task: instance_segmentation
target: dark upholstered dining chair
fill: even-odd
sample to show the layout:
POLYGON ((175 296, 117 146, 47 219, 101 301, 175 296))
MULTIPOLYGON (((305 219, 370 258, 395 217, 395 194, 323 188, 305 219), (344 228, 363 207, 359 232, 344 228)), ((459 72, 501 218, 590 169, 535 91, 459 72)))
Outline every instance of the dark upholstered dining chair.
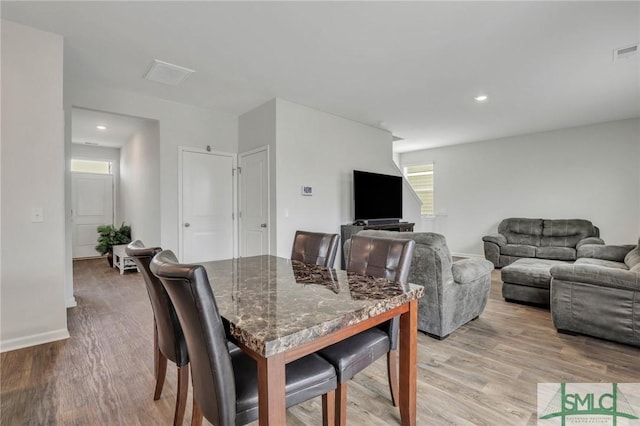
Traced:
MULTIPOLYGON (((387 353, 387 364, 389 385, 394 406, 398 405, 398 382, 397 345, 399 330, 399 316, 391 320, 323 349, 317 353, 335 366, 338 377, 335 406, 336 425, 346 425, 346 405, 347 383, 358 373, 387 353)), ((388 279, 400 284, 403 288, 408 289, 407 279, 416 243, 412 240, 365 237, 354 235, 345 247, 347 251, 347 271, 364 275, 388 279)))
MULTIPOLYGON (((160 279, 172 301, 183 329, 190 356, 193 390, 193 410, 192 425, 200 425, 203 417, 215 425, 226 426, 246 424, 258 419, 258 383, 256 362, 243 351, 229 351, 223 323, 219 313, 206 271, 202 265, 180 265, 172 251, 164 251, 154 257, 151 263, 151 271, 160 279)), ((327 407, 331 407, 335 398, 336 374, 334 367, 314 353, 286 365, 286 407, 292 406, 321 395, 323 399, 323 415, 325 424, 331 423, 333 413, 328 413, 327 407)))
POLYGON ((150 262, 155 255, 161 252, 161 247, 145 247, 139 239, 127 245, 126 254, 132 257, 142 274, 144 279, 151 303, 154 319, 154 368, 156 379, 156 384, 154 394, 154 400, 158 400, 161 395, 165 378, 168 359, 176 364, 178 377, 177 384, 176 402, 173 426, 182 425, 185 411, 189 378, 188 374, 189 364, 187 349, 182 330, 172 304, 166 291, 157 277, 150 272, 150 262))
POLYGON ((292 250, 291 259, 300 261, 307 264, 313 264, 333 268, 340 238, 338 234, 330 234, 302 231, 298 230, 295 235, 292 250))

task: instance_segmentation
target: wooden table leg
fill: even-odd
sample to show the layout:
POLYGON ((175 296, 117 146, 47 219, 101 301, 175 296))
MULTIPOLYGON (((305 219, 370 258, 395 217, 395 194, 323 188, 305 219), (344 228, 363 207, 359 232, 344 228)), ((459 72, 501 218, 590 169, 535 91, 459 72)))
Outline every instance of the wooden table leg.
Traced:
POLYGON ((416 420, 417 361, 417 300, 410 301, 409 311, 401 315, 400 320, 400 360, 399 401, 402 426, 416 426, 416 420))
POLYGON ((264 426, 269 425, 274 426, 281 426, 286 424, 285 382, 285 365, 283 352, 270 357, 260 359, 257 363, 258 371, 259 425, 264 426))

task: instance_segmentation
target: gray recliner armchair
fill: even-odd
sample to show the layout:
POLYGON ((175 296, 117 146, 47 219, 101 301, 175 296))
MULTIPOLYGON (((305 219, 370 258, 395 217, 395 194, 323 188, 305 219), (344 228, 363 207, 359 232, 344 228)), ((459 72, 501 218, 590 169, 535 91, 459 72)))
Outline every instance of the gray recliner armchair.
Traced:
POLYGON ((554 326, 560 331, 564 332, 584 334, 640 347, 640 239, 637 245, 596 245, 588 244, 578 248, 578 260, 573 264, 556 265, 551 268, 551 313, 554 326))
POLYGON ((491 283, 491 271, 495 268, 491 262, 483 259, 464 259, 453 262, 444 236, 436 233, 406 232, 363 230, 356 235, 377 237, 414 240, 416 244, 409 274, 408 282, 424 286, 425 294, 418 302, 418 329, 438 339, 444 338, 461 326, 476 318, 483 312, 488 299, 491 283))

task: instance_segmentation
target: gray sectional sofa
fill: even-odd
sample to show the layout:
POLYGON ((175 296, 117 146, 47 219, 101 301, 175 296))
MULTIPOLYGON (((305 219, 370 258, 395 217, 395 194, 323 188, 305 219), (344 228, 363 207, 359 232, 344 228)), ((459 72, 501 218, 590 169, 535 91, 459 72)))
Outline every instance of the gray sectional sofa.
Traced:
POLYGON ((637 246, 622 246, 584 245, 578 248, 578 258, 574 264, 559 264, 550 267, 551 281, 551 290, 550 299, 553 324, 560 331, 585 334, 636 346, 640 346, 640 239, 637 246))
POLYGON ((521 258, 532 258, 565 261, 574 261, 577 257, 577 248, 584 244, 605 244, 599 237, 599 229, 588 220, 576 219, 564 219, 558 220, 519 218, 509 218, 503 220, 498 227, 498 233, 483 236, 485 257, 497 268, 506 266, 521 258))
MULTIPOLYGON (((425 294, 418 302, 418 329, 432 336, 440 339, 444 338, 461 326, 476 318, 483 312, 489 296, 493 266, 490 262, 483 259, 465 259, 453 261, 444 236, 436 233, 362 230, 357 235, 387 238, 413 239, 416 243, 408 280, 409 282, 424 286, 425 294)), ((344 250, 348 252, 351 240, 346 240, 344 250)))

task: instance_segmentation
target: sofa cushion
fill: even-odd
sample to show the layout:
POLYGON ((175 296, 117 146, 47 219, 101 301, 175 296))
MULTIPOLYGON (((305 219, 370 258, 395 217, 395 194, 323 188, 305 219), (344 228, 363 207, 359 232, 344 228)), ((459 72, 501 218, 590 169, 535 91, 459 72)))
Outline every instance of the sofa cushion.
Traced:
POLYGON ((578 249, 578 258, 593 258, 623 263, 626 255, 635 248, 635 246, 629 245, 612 245, 590 244, 583 244, 578 249))
POLYGON ((498 228, 498 232, 505 236, 509 244, 528 245, 539 246, 542 233, 543 220, 541 219, 513 218, 503 219, 498 228))
POLYGON ((593 258, 579 258, 574 264, 584 264, 601 266, 611 268, 622 269, 627 270, 628 268, 624 263, 601 259, 593 258))
MULTIPOLYGON (((588 237, 581 240, 575 245, 578 250, 581 246, 586 245, 605 245, 605 241, 598 237, 588 237)), ((597 232, 599 234, 598 228, 594 226, 594 228, 597 232)))
POLYGON ((631 270, 635 271, 640 269, 633 269, 640 266, 640 245, 639 245, 628 253, 627 254, 624 259, 624 262, 627 267, 631 270))
POLYGON ((556 279, 571 282, 575 282, 622 289, 634 291, 640 291, 640 272, 631 271, 613 268, 608 268, 587 264, 574 264, 556 265, 551 268, 551 274, 554 280, 556 279))
POLYGON ((488 236, 483 236, 483 241, 493 243, 499 246, 503 246, 507 244, 507 241, 505 236, 501 234, 497 233, 496 234, 486 235, 488 236))
POLYGON ((548 259, 563 260, 576 260, 576 251, 574 248, 566 247, 537 247, 536 253, 535 257, 548 259))
POLYGON ((549 220, 545 219, 543 222, 542 239, 541 237, 540 245, 544 247, 570 247, 575 248, 578 242, 583 239, 589 237, 596 236, 597 233, 593 225, 590 221, 581 219, 569 219, 549 220))
POLYGON ((502 254, 511 256, 522 257, 535 257, 536 251, 536 246, 526 245, 509 244, 502 247, 502 254))
POLYGON ((474 282, 485 277, 494 269, 494 265, 489 261, 482 259, 475 259, 471 258, 469 259, 462 259, 453 263, 452 270, 453 277, 455 282, 461 284, 466 284, 474 282))

